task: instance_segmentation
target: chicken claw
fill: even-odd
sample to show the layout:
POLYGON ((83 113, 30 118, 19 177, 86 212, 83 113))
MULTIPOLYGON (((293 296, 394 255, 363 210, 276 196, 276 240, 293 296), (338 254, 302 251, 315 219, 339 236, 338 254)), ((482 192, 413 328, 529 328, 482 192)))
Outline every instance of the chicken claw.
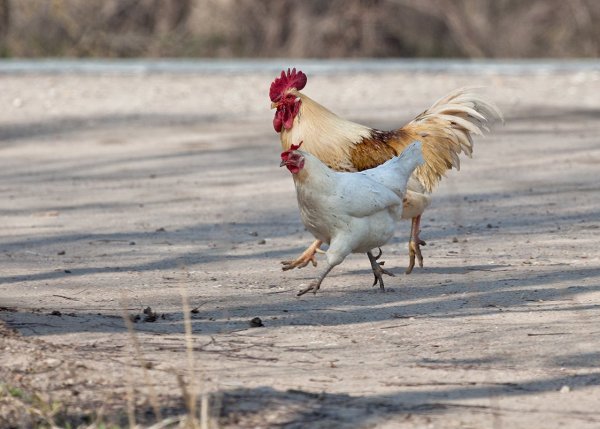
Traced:
POLYGON ((308 287, 299 291, 296 296, 301 296, 312 290, 315 295, 320 287, 320 284, 321 282, 314 280, 316 281, 311 282, 308 287))
POLYGON ((423 267, 423 257, 420 248, 421 245, 426 245, 426 242, 419 238, 420 228, 420 220, 421 216, 420 215, 412 219, 411 232, 411 237, 409 243, 409 265, 406 270, 404 274, 410 274, 415 266, 415 256, 418 261, 421 268, 423 267))
POLYGON ((375 257, 370 251, 366 253, 369 258, 375 279, 373 285, 374 287, 378 282, 381 291, 384 291, 384 284, 382 276, 384 274, 394 277, 395 275, 389 271, 388 271, 381 267, 384 265, 385 261, 377 262, 382 255, 382 251, 379 247, 379 254, 375 257))
POLYGON ((297 294, 297 296, 301 296, 308 292, 312 290, 315 295, 319 289, 322 282, 327 275, 332 269, 333 265, 326 264, 324 271, 320 274, 318 278, 309 284, 309 286, 304 289, 300 290, 297 294))
POLYGON ((423 267, 423 257, 420 248, 421 245, 426 245, 425 241, 419 239, 417 242, 411 240, 409 243, 409 265, 405 273, 410 275, 415 265, 415 256, 418 261, 421 268, 423 267))
POLYGON ((282 270, 285 271, 290 270, 296 268, 302 268, 308 265, 310 261, 315 268, 317 266, 316 253, 321 252, 320 247, 323 242, 319 240, 315 240, 299 257, 294 260, 289 260, 281 261, 282 266, 283 264, 282 270))

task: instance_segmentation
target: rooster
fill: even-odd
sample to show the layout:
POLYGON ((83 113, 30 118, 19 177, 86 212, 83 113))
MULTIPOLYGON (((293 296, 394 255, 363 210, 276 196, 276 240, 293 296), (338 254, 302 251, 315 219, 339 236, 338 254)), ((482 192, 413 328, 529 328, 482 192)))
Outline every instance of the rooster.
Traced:
POLYGON ((384 290, 382 274, 394 275, 382 268, 383 262, 377 262, 381 255, 374 256, 371 250, 386 244, 393 236, 396 223, 401 217, 403 209, 403 199, 409 178, 416 167, 424 162, 421 151, 421 142, 415 142, 406 148, 399 157, 394 157, 373 169, 350 173, 333 171, 311 154, 298 150, 299 146, 293 145, 281 154, 281 166, 286 166, 293 176, 302 221, 308 230, 320 241, 329 245, 326 255, 327 264, 321 274, 306 288, 299 292, 298 297, 311 290, 316 293, 324 279, 334 266, 339 264, 351 253, 367 253, 375 278, 373 285, 379 283, 380 289, 384 290))
MULTIPOLYGON (((414 140, 421 141, 425 163, 416 169, 410 178, 403 202, 402 219, 412 219, 409 243, 409 264, 405 274, 412 273, 416 258, 422 268, 423 258, 420 247, 426 243, 419 237, 421 216, 430 203, 430 194, 448 169, 460 167, 459 156, 461 152, 471 157, 473 146, 472 135, 483 135, 482 130, 489 131, 486 122, 496 119, 502 119, 502 114, 496 106, 468 89, 459 89, 444 97, 403 127, 392 131, 382 131, 343 119, 301 92, 307 82, 307 75, 295 69, 280 72, 282 74, 271 83, 269 95, 272 102, 271 107, 276 110, 273 121, 273 127, 280 136, 281 144, 284 151, 304 140, 303 150, 315 156, 333 170, 349 172, 361 171, 375 167, 397 155, 414 140)), ((319 250, 323 240, 318 239, 294 260, 282 261, 283 270, 305 267, 309 262, 317 266, 315 254, 319 250)))

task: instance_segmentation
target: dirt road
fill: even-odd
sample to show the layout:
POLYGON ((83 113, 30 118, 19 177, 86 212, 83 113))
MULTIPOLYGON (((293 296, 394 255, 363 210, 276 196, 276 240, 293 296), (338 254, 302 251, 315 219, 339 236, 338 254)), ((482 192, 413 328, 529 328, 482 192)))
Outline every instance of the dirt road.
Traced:
POLYGON ((4 324, 0 350, 0 427, 53 421, 62 426, 104 421, 127 425, 127 390, 133 388, 138 422, 155 423, 151 401, 155 390, 163 418, 186 412, 178 372, 190 388, 211 396, 212 421, 221 427, 346 428, 600 428, 600 72, 590 71, 518 75, 385 72, 310 76, 305 92, 342 116, 387 129, 403 124, 450 90, 467 85, 481 85, 505 113, 506 122, 475 142, 475 155, 444 180, 423 220, 425 267, 406 277, 408 223, 403 224, 392 243, 383 249, 387 267, 397 274, 383 294, 371 287, 372 276, 365 256, 351 256, 326 279, 318 296, 294 296, 316 273, 313 267, 282 273, 279 262, 297 255, 313 239, 300 224, 290 173, 279 167, 279 143, 271 125, 268 94, 272 73, 186 75, 182 74, 2 76, 0 135, 0 319, 4 324), (183 328, 182 291, 190 297, 194 374, 191 378, 183 328), (123 323, 122 308, 133 318, 139 353, 123 323), (250 327, 250 319, 260 317, 265 327, 250 327))

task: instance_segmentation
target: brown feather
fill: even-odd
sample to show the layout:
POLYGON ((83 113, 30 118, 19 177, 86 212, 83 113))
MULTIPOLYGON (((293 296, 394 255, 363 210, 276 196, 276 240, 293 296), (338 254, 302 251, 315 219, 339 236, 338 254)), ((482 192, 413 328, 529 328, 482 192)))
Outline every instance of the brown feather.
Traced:
POLYGON ((396 137, 396 134, 400 135, 404 132, 401 130, 387 132, 374 130, 368 138, 364 138, 361 142, 354 145, 351 150, 350 155, 351 162, 357 172, 372 168, 384 163, 389 159, 399 154, 388 142, 396 137))

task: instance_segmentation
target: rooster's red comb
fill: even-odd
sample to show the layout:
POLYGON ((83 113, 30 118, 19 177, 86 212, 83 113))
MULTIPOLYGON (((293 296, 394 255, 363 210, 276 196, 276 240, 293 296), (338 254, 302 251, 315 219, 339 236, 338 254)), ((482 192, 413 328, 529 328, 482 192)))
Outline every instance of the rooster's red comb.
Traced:
POLYGON ((282 160, 287 160, 289 157, 292 151, 298 150, 302 144, 304 142, 302 141, 297 145, 292 144, 289 150, 282 152, 281 155, 282 160))
POLYGON ((294 88, 301 91, 307 83, 307 76, 301 71, 296 71, 295 67, 291 71, 288 67, 287 73, 283 70, 280 76, 271 83, 269 95, 272 102, 278 101, 286 90, 290 88, 294 88))

